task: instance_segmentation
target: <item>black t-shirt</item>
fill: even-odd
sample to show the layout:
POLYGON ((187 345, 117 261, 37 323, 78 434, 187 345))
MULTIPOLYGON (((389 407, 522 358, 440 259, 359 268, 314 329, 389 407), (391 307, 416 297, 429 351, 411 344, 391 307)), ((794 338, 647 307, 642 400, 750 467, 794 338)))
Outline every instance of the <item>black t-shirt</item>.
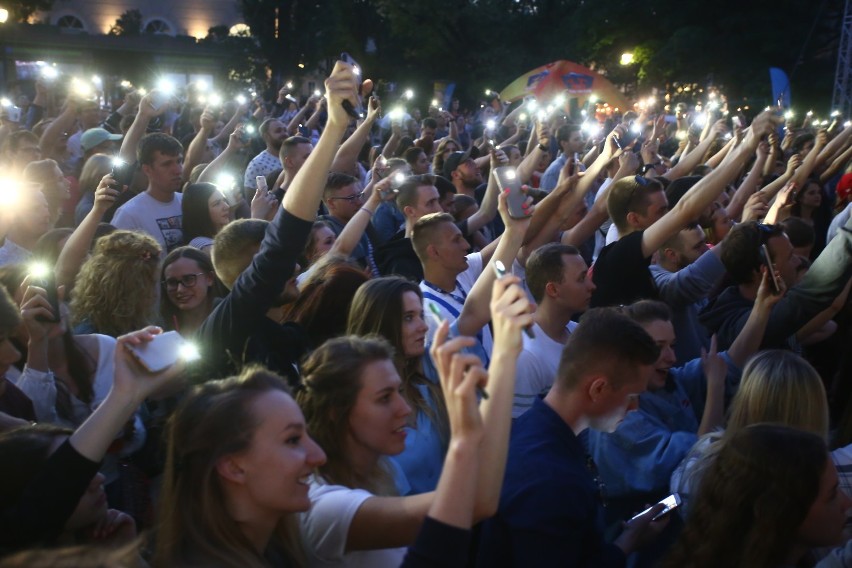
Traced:
POLYGON ((643 231, 637 231, 626 236, 602 249, 592 269, 592 276, 596 289, 592 294, 591 307, 601 307, 617 305, 628 305, 640 299, 658 299, 658 292, 649 270, 651 257, 644 257, 642 250, 643 231))

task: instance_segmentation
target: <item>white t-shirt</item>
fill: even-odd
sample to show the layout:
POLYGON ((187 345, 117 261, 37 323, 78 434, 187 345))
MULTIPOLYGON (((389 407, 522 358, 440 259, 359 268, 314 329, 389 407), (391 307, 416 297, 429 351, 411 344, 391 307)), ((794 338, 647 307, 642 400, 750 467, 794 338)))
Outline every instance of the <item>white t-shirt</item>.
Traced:
MULTIPOLYGON (((424 302, 429 301, 439 309, 442 318, 452 322, 457 320, 463 308, 463 304, 483 269, 483 262, 481 253, 477 252, 467 255, 468 267, 464 272, 460 273, 456 279, 456 286, 451 292, 447 293, 428 283, 425 279, 421 281, 419 286, 424 296, 424 302)), ((490 356, 493 344, 490 328, 485 325, 480 334, 480 341, 487 354, 490 356)), ((427 350, 431 344, 438 326, 434 318, 428 317, 427 321, 429 328, 426 338, 426 344, 427 350)))
POLYGON ((364 551, 345 552, 346 544, 350 525, 357 511, 363 503, 374 495, 367 491, 336 485, 325 485, 315 477, 311 479, 309 494, 311 502, 311 510, 300 514, 300 531, 309 567, 385 568, 399 567, 406 553, 406 548, 381 549, 364 551))
MULTIPOLYGON (((564 345, 550 338, 537 323, 533 323, 534 340, 523 334, 523 348, 518 358, 517 365, 515 389, 512 412, 512 418, 517 418, 525 412, 532 406, 535 399, 549 391, 555 379, 564 345)), ((569 334, 577 327, 578 323, 571 321, 566 327, 569 334)))
POLYGON ((146 192, 142 192, 117 209, 111 224, 120 229, 140 231, 148 234, 158 241, 163 249, 163 254, 181 245, 183 239, 182 226, 181 193, 175 193, 173 199, 167 203, 159 201, 146 192))
POLYGON ((250 161, 246 169, 244 176, 244 187, 255 189, 257 188, 256 180, 256 176, 265 176, 274 171, 282 169, 282 164, 279 158, 264 150, 250 161))

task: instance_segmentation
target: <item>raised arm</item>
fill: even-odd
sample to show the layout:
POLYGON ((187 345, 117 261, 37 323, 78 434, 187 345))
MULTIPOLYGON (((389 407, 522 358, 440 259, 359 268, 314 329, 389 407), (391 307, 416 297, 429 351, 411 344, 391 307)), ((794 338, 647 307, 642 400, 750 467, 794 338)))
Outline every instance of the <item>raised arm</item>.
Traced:
POLYGON ((798 188, 804 188, 807 181, 811 174, 817 166, 818 156, 827 143, 827 134, 825 130, 820 130, 816 136, 814 148, 810 151, 799 168, 795 172, 792 178, 798 188))
POLYGON ((76 121, 79 102, 74 94, 70 94, 67 98, 63 111, 47 126, 41 136, 39 144, 43 155, 47 156, 61 135, 65 132, 72 130, 76 121))
POLYGON ((189 145, 184 159, 183 174, 183 182, 189 181, 192 170, 196 165, 200 163, 210 137, 213 132, 215 126, 216 120, 215 116, 211 109, 208 107, 204 109, 200 118, 200 129, 189 145))
POLYGON ((758 116, 748 130, 742 143, 726 156, 719 166, 693 186, 673 208, 643 233, 642 251, 645 257, 650 257, 669 238, 686 225, 687 222, 697 218, 718 196, 724 189, 727 183, 734 177, 754 151, 762 136, 771 129, 778 119, 769 110, 758 116))
POLYGON ((380 115, 381 111, 381 105, 377 97, 370 97, 366 117, 349 138, 342 143, 336 154, 331 167, 331 171, 350 174, 353 170, 357 161, 358 156, 368 139, 373 126, 380 115))
POLYGON ((698 146, 687 154, 682 154, 677 164, 672 167, 667 173, 662 176, 672 181, 681 177, 688 175, 700 164, 704 156, 719 135, 726 129, 724 121, 720 120, 713 124, 710 130, 710 135, 703 139, 698 146))
POLYGON ((744 207, 749 198, 756 192, 762 179, 763 168, 768 156, 770 150, 767 143, 761 142, 758 146, 754 162, 748 174, 737 189, 726 209, 730 217, 737 220, 741 218, 744 207))
POLYGON ((128 164, 135 164, 137 161, 137 149, 139 141, 145 134, 151 120, 156 117, 162 115, 168 107, 168 104, 163 104, 156 110, 153 103, 155 99, 161 97, 165 98, 165 95, 156 90, 147 94, 140 102, 137 114, 127 133, 123 139, 119 153, 119 158, 128 164))
POLYGON ((306 101, 306 103, 298 112, 288 124, 287 129, 289 133, 295 132, 297 128, 301 125, 305 115, 306 115, 309 110, 314 107, 319 99, 317 96, 313 95, 306 101))
POLYGON ((496 278, 494 263, 499 260, 509 271, 523 243, 525 233, 530 223, 530 216, 520 219, 514 219, 509 216, 506 201, 506 196, 503 192, 499 197, 499 210, 506 229, 496 246, 492 259, 487 260, 483 257, 483 269, 470 291, 459 316, 458 324, 459 334, 467 336, 475 336, 488 322, 491 316, 488 305, 493 283, 496 278))
MULTIPOLYGON (((495 218, 498 208, 497 204, 498 200, 498 195, 501 190, 494 175, 489 175, 485 194, 481 204, 477 211, 469 218, 467 224, 468 230, 468 234, 472 234, 489 223, 495 218)), ((492 172, 495 166, 504 165, 508 163, 508 159, 502 150, 496 150, 491 152, 490 156, 492 172)))
POLYGON ((88 254, 97 229, 105 213, 114 203, 120 192, 109 187, 115 180, 108 174, 103 177, 95 191, 93 207, 70 236, 60 253, 54 269, 57 286, 62 285, 71 286, 74 282, 76 277, 88 254))
POLYGON ((238 105, 230 119, 216 136, 211 140, 215 143, 220 145, 226 142, 239 124, 241 123, 246 110, 246 105, 238 105))
POLYGON ((754 304, 745 324, 727 352, 732 362, 738 367, 742 369, 749 358, 760 349, 773 307, 780 301, 786 292, 786 287, 779 274, 778 279, 781 289, 780 294, 773 294, 770 288, 768 273, 764 267, 761 281, 754 304))
POLYGON ((224 150, 206 166, 197 179, 198 183, 204 182, 215 183, 217 175, 238 155, 240 150, 248 146, 248 143, 244 143, 241 138, 244 125, 240 125, 229 135, 228 144, 224 150))

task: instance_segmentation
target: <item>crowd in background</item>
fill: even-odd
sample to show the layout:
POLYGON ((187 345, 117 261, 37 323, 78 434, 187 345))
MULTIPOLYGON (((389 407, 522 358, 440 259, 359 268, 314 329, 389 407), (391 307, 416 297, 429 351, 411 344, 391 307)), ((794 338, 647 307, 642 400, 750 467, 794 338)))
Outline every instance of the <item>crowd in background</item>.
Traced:
POLYGON ((338 62, 321 91, 302 97, 288 84, 268 100, 254 93, 227 101, 203 88, 132 90, 105 109, 100 94, 70 88, 58 109, 59 81, 37 80, 33 99, 18 95, 0 112, 0 566, 750 566, 851 566, 847 513, 852 509, 852 310, 852 125, 812 123, 775 107, 746 118, 712 88, 703 106, 645 101, 624 113, 565 97, 507 103, 492 94, 473 110, 378 97, 354 65, 338 62), (168 365, 152 368, 139 353, 166 344, 168 365), (197 347, 198 358, 177 357, 177 344, 197 347), (657 503, 672 494, 678 499, 675 511, 657 503))

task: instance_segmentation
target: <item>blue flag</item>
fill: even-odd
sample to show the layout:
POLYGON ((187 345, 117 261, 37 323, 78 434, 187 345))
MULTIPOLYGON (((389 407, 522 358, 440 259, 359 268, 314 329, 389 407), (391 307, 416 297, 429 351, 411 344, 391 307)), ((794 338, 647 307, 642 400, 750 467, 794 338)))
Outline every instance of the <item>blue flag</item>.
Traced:
POLYGON ((772 67, 769 69, 772 91, 772 104, 774 105, 781 101, 781 106, 786 109, 791 108, 791 96, 790 83, 787 74, 780 68, 772 67))

